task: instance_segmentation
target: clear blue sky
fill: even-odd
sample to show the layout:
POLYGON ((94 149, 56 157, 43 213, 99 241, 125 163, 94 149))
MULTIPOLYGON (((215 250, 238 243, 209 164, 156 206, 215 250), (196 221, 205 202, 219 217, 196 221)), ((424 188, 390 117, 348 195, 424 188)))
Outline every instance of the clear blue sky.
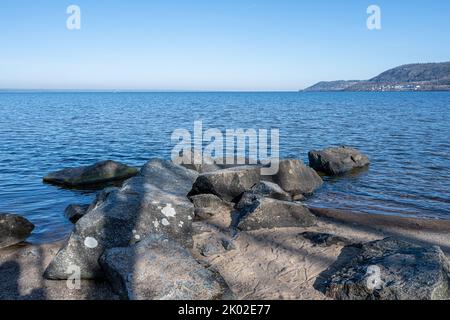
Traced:
POLYGON ((316 0, 312 1, 290 0, 122 0, 39 0, 0 0, 0 88, 43 89, 110 89, 165 90, 297 90, 321 80, 352 79, 364 79, 372 77, 385 70, 405 63, 450 61, 450 0, 356 0, 334 1, 316 0), (369 31, 366 26, 366 8, 373 3, 382 8, 382 31, 369 31), (82 12, 82 30, 72 31, 66 30, 66 7, 71 4, 79 5, 82 12))

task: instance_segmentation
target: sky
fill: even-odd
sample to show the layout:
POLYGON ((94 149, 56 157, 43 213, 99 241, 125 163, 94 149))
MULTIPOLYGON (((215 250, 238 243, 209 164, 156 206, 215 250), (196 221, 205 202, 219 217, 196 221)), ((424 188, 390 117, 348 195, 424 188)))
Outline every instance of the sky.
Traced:
POLYGON ((450 0, 347 0, 343 1, 325 0, 304 1, 298 0, 102 0, 2 0, 0 4, 0 89, 56 89, 127 90, 259 91, 298 90, 323 80, 336 80, 369 79, 390 68, 409 63, 450 61, 450 0), (81 10, 81 30, 68 30, 65 24, 70 15, 66 12, 68 5, 77 5, 81 10), (381 30, 367 29, 367 7, 377 4, 381 10, 381 30))

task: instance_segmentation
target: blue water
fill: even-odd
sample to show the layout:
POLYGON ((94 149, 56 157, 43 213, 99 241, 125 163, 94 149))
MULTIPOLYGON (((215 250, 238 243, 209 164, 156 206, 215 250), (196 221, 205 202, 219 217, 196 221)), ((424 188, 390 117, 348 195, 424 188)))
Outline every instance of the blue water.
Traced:
POLYGON ((89 203, 96 193, 92 191, 66 190, 41 183, 45 173, 65 167, 85 165, 104 159, 112 159, 139 166, 152 157, 169 158, 173 145, 169 137, 174 129, 183 128, 193 131, 193 120, 203 120, 204 128, 231 128, 280 129, 280 146, 282 157, 299 157, 307 162, 307 151, 332 145, 346 144, 359 148, 370 157, 372 164, 369 170, 341 178, 326 178, 326 184, 307 202, 314 206, 348 209, 369 213, 425 217, 437 219, 450 219, 450 93, 437 92, 433 93, 0 93, 0 212, 12 212, 24 215, 37 226, 29 241, 36 243, 53 241, 65 237, 73 226, 63 216, 64 208, 70 203, 89 203))

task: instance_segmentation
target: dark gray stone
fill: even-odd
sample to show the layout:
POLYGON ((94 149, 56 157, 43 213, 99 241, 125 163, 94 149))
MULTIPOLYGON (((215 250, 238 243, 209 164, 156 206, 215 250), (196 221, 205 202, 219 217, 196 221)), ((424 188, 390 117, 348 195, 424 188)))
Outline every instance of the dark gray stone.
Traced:
POLYGON ((229 290, 219 274, 204 267, 197 262, 188 251, 177 243, 163 236, 155 234, 150 236, 135 246, 124 248, 115 248, 107 250, 101 258, 100 263, 105 271, 106 276, 113 288, 123 299, 138 300, 215 300, 223 298, 225 293, 229 290))
POLYGON ((312 169, 303 164, 299 159, 284 159, 279 162, 279 169, 277 174, 272 176, 264 176, 263 180, 271 181, 276 183, 284 190, 294 197, 301 195, 306 195, 312 193, 323 184, 321 177, 312 169))
POLYGON ((214 172, 202 174, 196 180, 188 196, 192 196, 200 194, 213 194, 227 201, 233 201, 243 193, 260 181, 260 168, 255 166, 243 166, 219 170, 214 172))
POLYGON ((262 197, 254 197, 253 200, 250 198, 241 199, 241 202, 236 206, 239 210, 238 216, 234 219, 232 226, 240 229, 244 231, 255 230, 263 228, 272 229, 272 228, 291 227, 308 227, 314 225, 316 222, 316 218, 306 207, 299 203, 283 201, 262 197))
POLYGON ((346 300, 438 300, 450 298, 450 263, 440 248, 436 246, 425 247, 392 238, 384 239, 363 244, 356 256, 345 263, 330 277, 326 287, 326 294, 333 299, 346 300))
POLYGON ((192 204, 185 196, 191 187, 197 175, 194 171, 173 164, 169 161, 155 159, 148 162, 142 169, 139 175, 126 181, 121 189, 112 189, 97 198, 95 205, 91 206, 86 215, 78 221, 73 232, 65 245, 49 265, 44 276, 50 279, 68 279, 67 268, 71 265, 79 266, 81 271, 81 278, 86 279, 98 278, 103 275, 97 260, 106 249, 131 245, 140 241, 150 234, 156 233, 165 235, 187 247, 192 247, 192 220, 194 216, 194 208, 192 204))
POLYGON ((19 243, 25 241, 34 229, 34 225, 26 219, 18 215, 5 213, 0 213, 0 249, 8 247, 19 243))
POLYGON ((344 146, 341 147, 329 148, 319 151, 310 151, 308 155, 309 159, 309 165, 317 171, 333 176, 344 174, 356 168, 361 168, 369 165, 370 162, 367 156, 355 149, 344 146))
POLYGON ((90 206, 91 205, 70 204, 65 210, 65 216, 73 223, 75 223, 85 215, 90 206))
POLYGON ((250 191, 251 192, 260 196, 265 197, 271 198, 284 201, 292 201, 292 197, 280 187, 280 186, 275 183, 267 181, 262 181, 252 187, 250 191))
POLYGON ((331 234, 326 233, 310 232, 304 232, 300 234, 300 236, 308 240, 314 244, 318 246, 344 245, 348 245, 352 242, 347 239, 346 238, 331 234))
POLYGON ((54 172, 49 174, 43 178, 43 182, 69 187, 83 187, 104 184, 109 182, 125 180, 136 175, 138 173, 138 169, 110 160, 97 162, 93 165, 74 168, 69 168, 54 172))

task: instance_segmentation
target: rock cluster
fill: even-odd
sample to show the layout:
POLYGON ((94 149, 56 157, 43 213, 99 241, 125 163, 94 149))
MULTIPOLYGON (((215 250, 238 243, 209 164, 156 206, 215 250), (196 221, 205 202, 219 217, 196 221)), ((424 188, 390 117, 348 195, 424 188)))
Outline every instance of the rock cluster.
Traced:
MULTIPOLYGON (((179 165, 161 159, 152 159, 139 170, 111 161, 100 162, 91 166, 61 170, 45 177, 44 181, 70 187, 77 187, 128 179, 119 187, 109 187, 102 190, 90 205, 71 205, 66 210, 66 215, 75 225, 73 232, 45 270, 45 278, 55 280, 69 279, 74 267, 78 267, 82 279, 106 279, 117 294, 123 299, 176 299, 195 300, 231 298, 232 294, 220 274, 210 267, 197 261, 192 250, 196 249, 203 257, 213 257, 229 250, 235 250, 234 239, 240 232, 250 236, 254 230, 265 229, 316 226, 317 218, 300 202, 322 186, 323 182, 315 170, 331 175, 338 175, 369 164, 368 158, 354 149, 343 147, 309 152, 310 168, 297 159, 279 160, 279 171, 273 176, 261 175, 261 165, 220 165, 213 161, 198 165, 179 165), (201 236, 204 241, 194 247, 193 236, 201 236)), ((334 299, 447 299, 450 295, 450 263, 438 247, 423 247, 395 239, 386 239, 359 245, 357 254, 345 263, 340 262, 336 269, 327 273, 325 294, 334 299)), ((0 248, 26 240, 34 226, 22 217, 0 213, 0 248)), ((307 231, 297 235, 319 247, 342 245, 355 246, 350 240, 333 234, 307 231)))

